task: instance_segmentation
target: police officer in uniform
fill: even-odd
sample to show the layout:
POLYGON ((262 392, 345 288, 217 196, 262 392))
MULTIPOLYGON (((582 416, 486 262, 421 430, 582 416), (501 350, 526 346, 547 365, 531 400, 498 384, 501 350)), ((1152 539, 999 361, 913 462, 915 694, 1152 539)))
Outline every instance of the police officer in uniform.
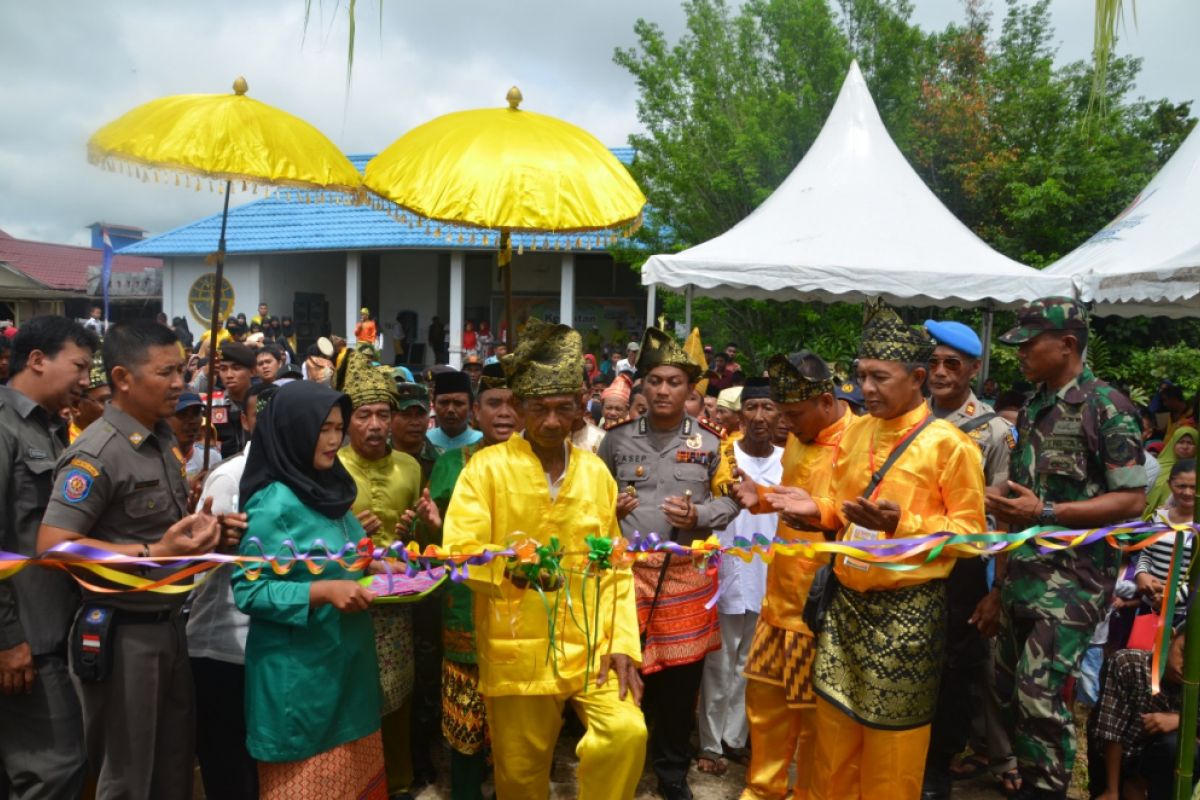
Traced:
MULTIPOLYGON (((1016 446, 1012 453, 1007 491, 987 496, 987 511, 1015 531, 1037 525, 1056 525, 1071 529, 1089 529, 1140 517, 1145 500, 1146 476, 1139 415, 1127 397, 1096 377, 1082 360, 1088 334, 1084 308, 1070 297, 1050 297, 1035 301, 1018 314, 1018 326, 1001 337, 1001 342, 1017 345, 1020 369, 1038 389, 1018 417, 1016 446)), ((1042 554, 1034 547, 1021 547, 1010 555, 1003 576, 997 564, 1002 620, 996 678, 998 700, 1007 711, 1025 798, 1065 798, 1075 756, 1074 720, 1063 696, 1064 680, 1076 670, 1099 622, 1103 619, 1115 581, 1119 554, 1103 540, 1088 546, 1042 554)))
MULTIPOLYGON (((76 799, 80 793, 86 771, 81 712, 67 666, 67 636, 80 597, 74 581, 62 571, 32 567, 0 582, 0 797, 6 783, 13 798, 76 799)), ((41 316, 24 323, 13 344, 12 375, 7 386, 0 386, 0 494, 6 507, 0 514, 0 550, 31 556, 37 555, 37 531, 52 488, 54 464, 68 444, 61 413, 87 390, 92 353, 98 344, 94 334, 78 323, 65 317, 41 316)))
MULTIPOLYGON (((648 327, 638 354, 637 367, 650 408, 645 416, 610 428, 597 452, 618 483, 618 516, 624 536, 657 533, 661 538, 689 542, 728 525, 740 511, 735 499, 727 495, 732 476, 720 453, 722 439, 716 429, 686 414, 685 405, 701 369, 667 333, 648 327)), ((642 664, 645 686, 643 708, 652 722, 649 753, 659 782, 659 792, 669 800, 685 800, 692 796, 685 780, 692 755, 690 743, 705 654, 722 646, 715 608, 704 608, 717 589, 715 579, 694 569, 689 560, 656 555, 634 564, 639 619, 643 635, 642 664)))
MULTIPOLYGON (((59 459, 52 492, 38 535, 39 551, 65 542, 134 557, 182 556, 210 552, 219 543, 218 519, 205 511, 187 515, 187 487, 183 462, 168 422, 183 387, 182 362, 175 332, 150 320, 112 327, 102 347, 113 396, 101 419, 86 429, 59 459)), ((98 779, 97 796, 154 800, 192 797, 194 755, 193 688, 183 622, 179 612, 186 595, 151 592, 97 593, 86 590, 70 636, 70 662, 81 704, 89 760, 98 779)), ((167 568, 130 567, 122 570, 130 581, 168 577, 167 568)), ((104 583, 106 579, 89 574, 89 581, 104 583)))
MULTIPOLYGON (((950 793, 950 763, 955 755, 965 750, 972 714, 983 712, 983 682, 990 665, 989 650, 975 625, 977 608, 989 593, 984 559, 960 559, 956 561, 947 583, 948 617, 947 655, 939 692, 938 707, 932 726, 923 793, 924 800, 948 800, 950 793)), ((1003 485, 1008 478, 1009 456, 1015 441, 1009 424, 976 396, 970 386, 979 373, 983 344, 973 329, 959 322, 926 320, 924 327, 937 344, 928 363, 929 406, 933 415, 954 424, 980 447, 985 486, 1003 485)), ((1005 752, 989 752, 989 756, 1006 758, 1011 752, 997 718, 994 722, 1002 741, 993 742, 994 748, 1005 752)))

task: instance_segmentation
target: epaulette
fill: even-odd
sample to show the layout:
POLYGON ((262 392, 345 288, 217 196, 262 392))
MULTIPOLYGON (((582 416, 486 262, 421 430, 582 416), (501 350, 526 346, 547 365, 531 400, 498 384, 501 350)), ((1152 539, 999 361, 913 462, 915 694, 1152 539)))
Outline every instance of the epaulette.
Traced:
POLYGON ((641 417, 633 417, 617 423, 606 429, 606 432, 610 432, 619 428, 629 425, 638 421, 641 417))
POLYGON ((116 428, 105 419, 99 419, 83 431, 72 445, 74 452, 93 457, 99 457, 102 451, 109 441, 118 435, 116 428))
POLYGON ((720 439, 724 439, 725 433, 721 427, 702 419, 697 419, 699 426, 703 429, 715 435, 720 439))

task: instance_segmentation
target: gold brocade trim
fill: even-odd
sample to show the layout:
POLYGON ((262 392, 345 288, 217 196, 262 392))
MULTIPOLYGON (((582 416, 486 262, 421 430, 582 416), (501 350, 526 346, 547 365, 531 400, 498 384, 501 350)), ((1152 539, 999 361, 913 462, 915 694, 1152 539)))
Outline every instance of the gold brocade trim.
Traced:
POLYGON ((935 710, 946 642, 946 598, 944 581, 938 580, 896 590, 859 592, 839 586, 819 638, 812 680, 816 695, 830 702, 858 722, 872 728, 902 730, 929 724, 935 710))
POLYGON ((812 685, 812 669, 816 651, 816 641, 811 635, 776 627, 760 620, 756 627, 743 674, 748 679, 783 687, 786 703, 789 708, 810 708, 815 706, 815 698, 812 685))
POLYGON ((479 692, 479 670, 477 665, 459 663, 443 659, 442 670, 442 732, 448 744, 456 751, 465 755, 473 755, 481 751, 487 743, 488 734, 485 703, 479 692))

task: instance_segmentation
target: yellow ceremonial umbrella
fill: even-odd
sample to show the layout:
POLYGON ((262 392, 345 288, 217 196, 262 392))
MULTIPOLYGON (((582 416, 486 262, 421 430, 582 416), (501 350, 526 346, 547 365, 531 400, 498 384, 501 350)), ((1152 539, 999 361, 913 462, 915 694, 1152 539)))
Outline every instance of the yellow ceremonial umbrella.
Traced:
POLYGON ((584 129, 555 118, 519 109, 522 95, 515 86, 507 92, 508 108, 491 108, 457 112, 438 117, 405 134, 371 160, 364 171, 366 188, 414 214, 436 221, 499 230, 500 265, 504 272, 505 316, 509 331, 514 335, 511 304, 511 233, 579 233, 624 227, 629 234, 638 227, 646 199, 628 171, 604 145, 584 129))
MULTIPOLYGON (((222 307, 221 303, 229 198, 238 185, 286 186, 312 190, 327 190, 346 194, 356 203, 364 200, 361 175, 340 150, 316 128, 299 118, 247 96, 248 84, 241 76, 234 81, 232 94, 195 94, 168 96, 143 104, 97 131, 88 142, 88 161, 109 170, 126 172, 148 183, 174 173, 175 184, 200 190, 204 181, 217 181, 217 189, 225 195, 220 236, 214 256, 216 272, 213 285, 208 372, 209 395, 205 418, 211 419, 213 372, 222 307)), ((208 467, 208 452, 206 448, 204 468, 208 467)))

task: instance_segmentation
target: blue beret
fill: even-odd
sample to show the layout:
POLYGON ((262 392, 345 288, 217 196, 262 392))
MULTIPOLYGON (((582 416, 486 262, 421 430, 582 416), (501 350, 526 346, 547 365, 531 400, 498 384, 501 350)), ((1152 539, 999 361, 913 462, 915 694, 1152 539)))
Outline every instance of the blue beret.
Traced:
POLYGON ((928 320, 923 324, 926 330, 938 344, 950 347, 974 358, 979 358, 982 354, 982 344, 980 339, 973 329, 962 323, 954 321, 940 321, 928 320))

